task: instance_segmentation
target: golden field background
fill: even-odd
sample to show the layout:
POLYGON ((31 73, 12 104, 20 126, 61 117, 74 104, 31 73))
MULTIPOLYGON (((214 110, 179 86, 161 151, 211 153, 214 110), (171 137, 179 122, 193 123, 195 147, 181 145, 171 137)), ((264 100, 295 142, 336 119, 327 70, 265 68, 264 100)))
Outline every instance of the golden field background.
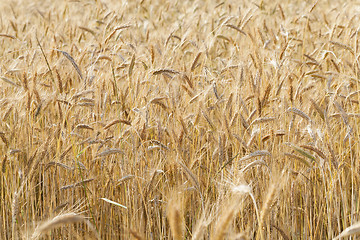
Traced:
POLYGON ((0 239, 331 239, 339 235, 355 239, 359 230, 359 145, 360 89, 359 38, 360 4, 356 1, 161 1, 24 1, 1 1, 0 32, 0 211, 0 239))

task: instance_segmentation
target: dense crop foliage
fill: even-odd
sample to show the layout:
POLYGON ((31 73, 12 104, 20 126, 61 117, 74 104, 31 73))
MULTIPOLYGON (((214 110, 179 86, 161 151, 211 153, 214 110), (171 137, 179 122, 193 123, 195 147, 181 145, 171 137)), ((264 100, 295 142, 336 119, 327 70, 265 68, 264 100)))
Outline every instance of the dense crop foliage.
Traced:
POLYGON ((359 225, 360 111, 359 15, 360 5, 355 1, 207 1, 168 1, 158 0, 110 1, 41 1, 1 1, 0 35, 0 239, 298 239, 330 239, 340 235, 353 235, 360 231, 359 225))

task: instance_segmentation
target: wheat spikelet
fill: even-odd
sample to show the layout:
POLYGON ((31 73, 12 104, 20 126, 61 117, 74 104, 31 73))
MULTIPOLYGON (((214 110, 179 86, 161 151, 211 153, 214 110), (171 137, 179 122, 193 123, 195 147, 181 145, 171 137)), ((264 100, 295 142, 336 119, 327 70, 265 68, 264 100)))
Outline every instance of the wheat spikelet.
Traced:
POLYGON ((262 165, 267 166, 264 160, 262 159, 260 160, 256 160, 252 162, 247 165, 242 169, 241 168, 241 172, 246 172, 246 171, 254 166, 258 165, 262 165))
POLYGON ((106 130, 110 128, 112 126, 121 122, 120 121, 119 119, 116 119, 112 121, 104 126, 104 130, 106 130))
POLYGON ((229 126, 230 127, 234 127, 234 126, 239 115, 239 114, 240 113, 236 112, 230 121, 229 126))
POLYGON ((60 161, 61 160, 72 150, 73 146, 74 145, 69 145, 59 157, 60 161))
POLYGON ((224 161, 225 161, 225 138, 224 134, 220 134, 219 137, 219 142, 218 140, 219 148, 219 162, 220 166, 222 166, 224 161))
POLYGON ((337 42, 333 41, 328 41, 335 46, 348 50, 352 55, 355 55, 355 53, 353 49, 349 46, 342 43, 337 42))
POLYGON ((281 6, 281 4, 279 4, 277 5, 280 11, 281 16, 284 21, 286 18, 283 10, 281 6))
POLYGON ((126 181, 132 179, 136 177, 133 175, 126 175, 128 176, 123 176, 121 179, 117 180, 119 182, 118 185, 121 184, 126 181))
POLYGON ((188 130, 185 123, 183 117, 182 119, 181 115, 179 115, 179 121, 185 134, 188 135, 188 133, 189 135, 188 130))
POLYGON ((179 74, 181 73, 177 71, 172 69, 161 69, 153 71, 152 75, 153 73, 153 75, 166 74, 179 74))
POLYGON ((294 107, 291 107, 287 109, 287 112, 291 112, 297 115, 310 122, 311 122, 311 118, 306 114, 302 111, 294 107))
POLYGON ((78 106, 92 107, 96 105, 95 104, 91 102, 82 102, 75 104, 78 106))
POLYGON ((252 126, 255 125, 259 124, 264 123, 270 122, 275 120, 275 118, 273 117, 264 117, 262 118, 258 118, 254 120, 253 121, 250 125, 252 126))
POLYGON ((211 239, 218 240, 226 239, 226 237, 227 229, 233 219, 235 214, 236 214, 234 206, 231 206, 227 208, 220 218, 218 223, 217 224, 214 235, 211 239))
POLYGON ((60 211, 67 206, 68 206, 69 202, 64 202, 66 203, 63 203, 57 206, 52 212, 55 213, 60 211))
POLYGON ((75 94, 71 97, 71 100, 76 100, 81 97, 88 94, 93 94, 95 93, 94 90, 90 89, 88 90, 81 91, 75 94))
POLYGON ((191 181, 197 189, 199 192, 200 190, 200 184, 197 178, 192 172, 185 164, 180 161, 178 161, 178 164, 183 168, 185 173, 186 173, 187 176, 191 181))
POLYGON ((18 213, 18 208, 20 193, 19 191, 22 191, 22 187, 20 187, 20 189, 14 193, 11 208, 11 212, 12 216, 11 219, 11 223, 12 235, 11 233, 12 239, 18 239, 18 235, 16 227, 16 221, 18 213))
POLYGON ((40 48, 42 54, 45 60, 49 71, 51 76, 52 82, 55 83, 55 82, 51 68, 45 53, 41 44, 40 43, 40 42, 37 37, 36 35, 36 37, 37 43, 40 48))
POLYGON ((296 144, 289 143, 285 143, 294 149, 296 151, 302 155, 309 159, 313 162, 317 162, 315 157, 309 153, 305 151, 301 148, 295 145, 296 144))
POLYGON ((337 63, 332 59, 330 60, 333 65, 338 73, 340 73, 340 69, 337 63))
POLYGON ((2 141, 3 141, 7 148, 8 146, 9 148, 9 143, 6 137, 5 138, 5 133, 4 132, 0 132, 0 137, 2 141))
POLYGON ((66 165, 62 163, 58 162, 55 162, 53 161, 46 164, 45 172, 47 170, 52 166, 58 166, 68 170, 72 170, 73 168, 66 165))
POLYGON ((309 98, 310 101, 312 105, 316 110, 319 114, 322 119, 325 120, 325 116, 324 112, 316 102, 311 98, 309 98))
POLYGON ((27 163, 27 166, 26 173, 30 173, 31 169, 33 166, 34 160, 37 154, 38 150, 37 148, 35 151, 29 159, 27 163))
POLYGON ((213 87, 213 91, 217 99, 220 100, 221 98, 221 97, 218 92, 217 90, 216 83, 217 82, 213 82, 212 87, 213 87))
POLYGON ((0 37, 4 37, 12 39, 17 39, 15 36, 7 34, 1 33, 0 32, 0 37))
POLYGON ((122 29, 130 28, 132 26, 130 25, 122 25, 124 26, 119 26, 114 28, 114 29, 106 38, 104 42, 106 44, 107 44, 113 35, 118 31, 122 29))
MULTIPOLYGON (((260 232, 262 240, 263 239, 265 239, 264 225, 267 217, 270 212, 272 206, 275 199, 276 195, 280 189, 279 184, 280 183, 272 183, 267 192, 266 197, 264 201, 263 205, 261 209, 259 223, 258 228, 260 232)), ((280 176, 280 181, 282 181, 280 176)))
POLYGON ((96 36, 96 35, 95 31, 94 31, 89 28, 82 26, 78 26, 78 28, 85 31, 90 33, 94 36, 96 36))
POLYGON ((190 97, 193 97, 194 96, 194 92, 185 85, 183 84, 180 86, 187 92, 190 97))
POLYGON ((55 49, 57 51, 62 53, 71 63, 75 69, 82 81, 83 80, 84 80, 82 73, 80 69, 75 61, 71 55, 66 52, 61 50, 55 49))
POLYGON ((239 28, 233 25, 229 24, 226 24, 224 25, 230 28, 234 29, 240 33, 246 36, 247 34, 239 28))
POLYGON ((246 144, 247 147, 245 148, 250 148, 253 144, 255 142, 256 138, 259 134, 259 130, 257 129, 255 129, 251 134, 251 135, 247 143, 246 144))
POLYGON ((185 82, 189 85, 191 89, 194 89, 194 87, 193 83, 189 77, 184 73, 183 75, 182 73, 182 79, 186 81, 185 82))
POLYGON ((94 178, 90 178, 92 179, 86 179, 82 181, 78 182, 74 184, 64 186, 60 188, 60 190, 64 190, 76 187, 80 187, 85 185, 85 184, 90 182, 94 180, 94 178))
POLYGON ((167 213, 167 215, 169 222, 170 227, 172 235, 174 240, 179 240, 183 239, 183 222, 180 211, 179 206, 179 204, 174 202, 170 202, 168 206, 167 213))
POLYGON ((92 225, 84 216, 71 212, 69 213, 61 214, 43 223, 36 228, 31 237, 31 239, 39 239, 41 235, 55 228, 57 228, 67 224, 73 224, 81 222, 85 222, 89 228, 93 231, 98 239, 100 239, 95 229, 92 225))
MULTIPOLYGON (((244 28, 250 21, 253 17, 253 15, 251 15, 245 20, 241 22, 243 22, 240 28, 240 29, 244 29, 244 28)), ((243 17, 245 18, 247 15, 247 14, 243 17)))
POLYGON ((345 111, 338 102, 335 101, 334 104, 336 107, 340 112, 342 118, 345 124, 349 126, 349 121, 347 113, 345 111))
POLYGON ((265 93, 264 91, 264 95, 260 102, 261 109, 263 109, 267 103, 270 96, 270 92, 272 88, 272 85, 269 83, 266 88, 265 93))
POLYGON ((0 79, 7 83, 8 83, 16 87, 20 87, 21 86, 8 78, 4 77, 0 77, 0 79))
POLYGON ((77 129, 84 129, 93 130, 95 129, 90 126, 86 124, 79 124, 74 127, 77 129))
POLYGON ((300 145, 300 147, 310 150, 318 154, 321 158, 326 159, 327 159, 327 158, 323 152, 319 149, 313 146, 309 145, 300 145))
POLYGON ((360 223, 358 223, 360 222, 356 223, 347 228, 338 235, 337 237, 333 238, 333 240, 341 239, 342 238, 356 234, 360 233, 360 223))
POLYGON ((250 126, 248 122, 242 115, 243 114, 239 114, 241 121, 242 124, 245 129, 249 131, 249 128, 250 126))
POLYGON ((6 170, 7 155, 6 154, 2 160, 1 165, 1 172, 4 174, 6 170))
POLYGON ((191 69, 191 72, 193 72, 198 65, 197 65, 201 55, 202 55, 202 52, 200 52, 196 55, 195 59, 194 59, 190 69, 191 69))
POLYGON ((203 218, 202 220, 201 218, 200 223, 197 224, 195 229, 192 234, 192 238, 190 239, 195 240, 202 239, 205 233, 206 228, 208 225, 203 218))
POLYGON ((203 116, 208 123, 212 129, 216 129, 215 126, 212 122, 209 117, 205 111, 201 110, 201 112, 203 116))
POLYGON ((338 165, 337 158, 333 149, 330 144, 327 144, 327 145, 331 158, 332 165, 336 168, 338 167, 338 165))
POLYGON ((284 155, 291 158, 295 159, 304 164, 308 167, 311 167, 311 163, 307 161, 307 160, 300 157, 296 155, 290 153, 286 153, 285 151, 284 155))
POLYGON ((128 76, 131 77, 132 75, 135 64, 135 54, 133 54, 129 67, 128 72, 128 76))
POLYGON ((224 123, 226 131, 230 139, 232 140, 232 135, 228 120, 226 114, 224 116, 224 123))
POLYGON ((227 101, 224 111, 228 113, 230 117, 232 114, 232 109, 233 99, 234 93, 231 93, 227 101))
POLYGON ((255 115, 258 110, 256 109, 254 109, 250 114, 246 121, 248 122, 251 121, 251 120, 255 115))
POLYGON ((260 156, 271 156, 271 153, 269 151, 265 150, 258 150, 254 152, 252 152, 252 153, 241 158, 240 161, 248 160, 249 159, 260 156))
POLYGON ((104 151, 97 154, 97 157, 104 157, 115 154, 120 154, 124 155, 125 154, 122 150, 115 148, 112 148, 108 149, 104 151))

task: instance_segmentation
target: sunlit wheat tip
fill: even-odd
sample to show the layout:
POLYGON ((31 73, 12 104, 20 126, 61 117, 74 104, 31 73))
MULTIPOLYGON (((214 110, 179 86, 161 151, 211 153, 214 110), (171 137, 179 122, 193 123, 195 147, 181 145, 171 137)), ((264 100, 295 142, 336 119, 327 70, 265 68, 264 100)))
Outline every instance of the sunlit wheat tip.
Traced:
POLYGON ((245 194, 250 192, 251 191, 251 187, 249 185, 241 184, 243 185, 239 185, 232 188, 232 190, 234 193, 245 194))

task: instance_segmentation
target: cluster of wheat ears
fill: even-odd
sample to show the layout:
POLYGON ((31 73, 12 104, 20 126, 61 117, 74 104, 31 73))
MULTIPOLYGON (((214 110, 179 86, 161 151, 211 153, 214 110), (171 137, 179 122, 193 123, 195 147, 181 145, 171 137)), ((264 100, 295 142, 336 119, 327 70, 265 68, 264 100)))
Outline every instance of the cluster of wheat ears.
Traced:
POLYGON ((360 230, 359 170, 360 98, 359 1, 257 1, 217 0, 171 1, 159 0, 109 1, 50 1, 1 1, 0 33, 0 239, 295 239, 341 239, 350 235, 354 239, 360 230))

